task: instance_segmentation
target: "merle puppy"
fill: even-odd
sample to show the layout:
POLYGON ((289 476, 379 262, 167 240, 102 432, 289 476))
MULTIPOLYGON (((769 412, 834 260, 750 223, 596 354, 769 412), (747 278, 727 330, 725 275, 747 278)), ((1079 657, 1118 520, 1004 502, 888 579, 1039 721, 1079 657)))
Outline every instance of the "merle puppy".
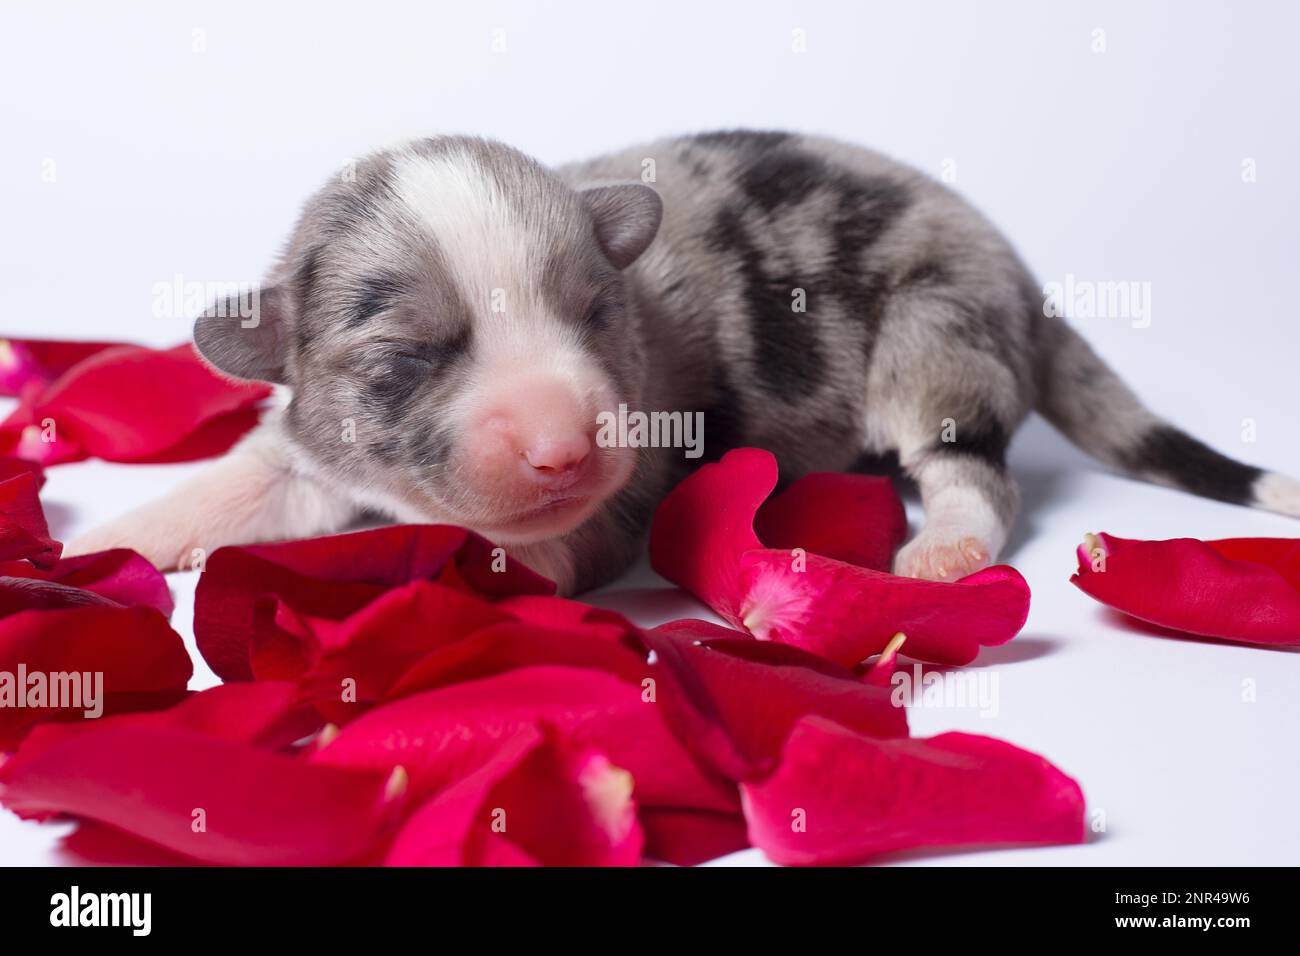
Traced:
POLYGON ((1040 287, 996 228, 947 187, 874 152, 822 138, 766 132, 724 132, 665 140, 554 170, 501 143, 462 137, 436 137, 372 155, 311 197, 254 310, 216 307, 195 323, 196 346, 218 370, 287 386, 288 400, 228 456, 159 501, 74 541, 71 553, 129 545, 165 568, 187 563, 192 550, 337 531, 367 511, 401 521, 454 523, 477 530, 573 592, 610 580, 636 558, 656 503, 691 466, 745 444, 773 451, 787 480, 809 471, 849 469, 864 460, 892 460, 919 485, 926 523, 896 558, 898 573, 948 580, 987 566, 1003 547, 1018 499, 1004 459, 1010 435, 1030 410, 1037 409, 1082 448, 1121 471, 1218 499, 1300 515, 1300 482, 1227 459, 1151 413, 1068 326, 1045 311, 1040 287), (694 462, 679 449, 610 447, 596 441, 598 416, 624 405, 639 411, 703 412, 705 455, 694 462))

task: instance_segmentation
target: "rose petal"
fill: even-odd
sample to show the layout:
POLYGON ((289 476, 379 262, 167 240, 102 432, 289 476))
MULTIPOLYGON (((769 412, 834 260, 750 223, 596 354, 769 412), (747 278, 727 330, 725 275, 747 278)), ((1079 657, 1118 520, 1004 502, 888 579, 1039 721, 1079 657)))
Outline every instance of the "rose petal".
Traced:
MULTIPOLYGON (((44 579, 22 575, 0 575, 0 617, 28 610, 49 610, 82 607, 100 607, 117 608, 123 605, 94 592, 44 579)), ((16 566, 14 570, 36 570, 26 562, 6 562, 5 567, 16 566)))
POLYGON ((18 610, 17 599, 22 592, 31 595, 33 600, 45 600, 44 606, 68 606, 76 604, 110 603, 115 605, 152 607, 169 617, 174 605, 165 577, 146 559, 130 549, 114 549, 106 551, 60 559, 47 569, 38 569, 25 562, 13 561, 0 563, 0 580, 7 578, 25 578, 31 581, 0 585, 0 602, 18 610), (82 590, 106 600, 95 601, 93 597, 55 599, 61 587, 62 591, 82 590), (57 587, 49 588, 47 598, 36 597, 42 593, 38 585, 41 581, 57 587), (4 593, 5 587, 13 587, 14 598, 7 600, 4 593))
POLYGON ((174 729, 193 732, 234 742, 244 742, 274 749, 282 748, 319 730, 322 722, 318 716, 300 704, 296 685, 285 682, 262 681, 253 683, 225 684, 190 694, 176 704, 165 709, 123 714, 92 720, 40 724, 23 739, 20 752, 11 759, 15 765, 58 746, 72 736, 83 733, 93 733, 111 727, 174 729))
POLYGON ((56 813, 96 820, 198 861, 229 865, 327 865, 349 862, 373 848, 383 835, 396 807, 391 775, 319 765, 207 735, 168 728, 118 726, 73 736, 33 756, 0 765, 3 803, 22 817, 41 817, 56 813))
MULTIPOLYGON (((47 386, 25 392, 17 410, 0 427, 0 449, 52 464, 94 455, 112 461, 136 461, 158 456, 175 460, 175 448, 190 440, 189 457, 223 453, 238 436, 231 427, 212 432, 218 442, 197 446, 193 438, 206 427, 228 415, 249 412, 271 393, 269 387, 258 383, 239 382, 215 372, 188 344, 164 351, 131 345, 107 348, 80 361, 47 386), (43 434, 47 420, 53 422, 53 442, 43 434)), ((241 423, 247 427, 254 420, 246 414, 241 423)))
POLYGON ((50 537, 43 510, 39 498, 40 479, 36 473, 19 473, 0 482, 0 562, 26 558, 41 567, 49 567, 58 557, 63 547, 50 537))
POLYGON ((907 736, 906 710, 892 704, 889 689, 865 684, 850 671, 794 647, 736 636, 735 631, 700 621, 676 621, 644 632, 642 639, 655 655, 654 673, 659 679, 657 698, 671 727, 705 765, 734 780, 754 779, 772 772, 791 728, 802 718, 812 714, 827 717, 863 733, 881 736, 907 736))
POLYGON ((640 819, 645 835, 645 856, 651 859, 680 866, 694 866, 750 847, 744 817, 738 813, 721 813, 708 811, 669 809, 648 809, 641 812, 640 819))
POLYGON ((557 734, 525 726, 503 740, 493 755, 477 770, 438 793, 414 815, 394 841, 386 862, 392 865, 490 865, 631 866, 639 864, 643 840, 631 794, 631 778, 597 753, 573 749, 557 734))
POLYGON ((803 572, 793 569, 788 552, 752 551, 744 556, 742 580, 746 596, 740 603, 739 625, 761 639, 787 642, 849 666, 882 651, 897 632, 906 634, 909 657, 944 664, 967 664, 975 658, 982 646, 996 646, 1010 641, 1022 628, 1028 616, 1030 593, 1026 581, 1014 568, 1004 565, 990 567, 949 583, 903 577, 833 561, 809 553, 803 572))
MULTIPOLYGON (((487 750, 480 764, 441 789, 411 816, 393 842, 385 861, 389 866, 462 866, 473 862, 493 833, 491 816, 494 808, 486 806, 488 794, 495 785, 516 768, 543 740, 542 731, 534 724, 523 723, 503 734, 499 741, 487 750)), ((513 865, 532 865, 536 862, 520 851, 513 865)))
POLYGON ((547 595, 524 594, 507 597, 498 602, 497 606, 519 620, 552 629, 565 630, 579 629, 586 633, 603 634, 613 640, 619 639, 631 629, 629 622, 621 615, 611 610, 590 605, 579 601, 547 595))
POLYGON ((16 396, 32 383, 44 384, 54 380, 82 361, 106 349, 117 347, 123 343, 67 341, 11 338, 0 340, 0 395, 16 396))
POLYGON ((787 490, 764 503, 757 513, 754 524, 758 537, 767 548, 787 551, 797 548, 845 563, 887 572, 892 566, 894 555, 907 535, 907 521, 902 502, 888 477, 843 473, 814 473, 798 479, 787 490))
POLYGON ((926 739, 881 739, 855 733, 824 718, 808 717, 797 725, 786 744, 781 765, 767 780, 742 784, 742 798, 751 841, 776 862, 789 865, 860 863, 884 853, 917 848, 1080 843, 1084 840, 1084 799, 1078 784, 1042 757, 988 737, 953 732, 926 739))
POLYGON ((1300 646, 1300 540, 1247 538, 1204 541, 1187 538, 1150 541, 1119 538, 1103 533, 1096 538, 1105 560, 1093 568, 1097 556, 1086 543, 1077 549, 1078 569, 1071 582, 1098 601, 1141 620, 1189 634, 1255 644, 1282 646, 1300 646))
POLYGON ((417 580, 433 580, 495 598, 516 594, 546 594, 555 586, 512 560, 500 572, 492 544, 461 528, 437 525, 396 525, 358 532, 265 545, 220 548, 209 556, 195 594, 195 637, 200 651, 213 670, 225 680, 247 680, 254 677, 250 654, 255 645, 301 647, 301 637, 287 632, 277 623, 276 607, 281 605, 308 617, 342 621, 386 592, 417 580))
POLYGON ((44 486, 45 479, 44 470, 38 463, 22 458, 7 456, 0 456, 0 483, 21 474, 30 474, 35 478, 37 490, 44 486))
POLYGON ((972 661, 981 646, 1003 644, 1018 633, 1028 614, 1029 590, 1022 577, 1012 568, 997 565, 948 584, 905 578, 822 555, 807 547, 795 551, 799 520, 809 523, 809 541, 823 544, 836 553, 883 565, 897 544, 902 519, 881 485, 861 485, 851 476, 816 476, 790 500, 777 499, 768 522, 787 549, 765 548, 753 531, 754 516, 778 480, 775 457, 758 449, 739 449, 698 470, 671 492, 657 511, 651 533, 651 562, 656 571, 703 600, 728 622, 764 640, 789 642, 849 666, 883 650, 895 633, 906 632, 910 656, 951 665, 972 661), (818 493, 825 491, 826 510, 817 515, 818 493), (861 546, 853 546, 852 535, 865 535, 861 546), (838 520, 847 530, 843 535, 832 527, 838 520))
POLYGON ((525 667, 497 675, 416 694, 373 709, 345 727, 312 758, 326 764, 383 770, 400 764, 409 772, 413 799, 423 799, 481 765, 502 739, 515 733, 520 726, 544 722, 556 728, 574 747, 598 751, 634 776, 639 802, 645 806, 679 806, 732 811, 735 806, 734 789, 722 781, 706 777, 665 725, 659 707, 643 698, 643 687, 598 671, 554 666, 525 667))
POLYGON ((132 866, 187 867, 199 865, 197 861, 170 851, 107 825, 87 820, 81 822, 72 832, 62 839, 61 846, 66 853, 74 855, 71 864, 78 865, 84 863, 97 866, 132 866))
MULTIPOLYGON (((108 714, 170 706, 182 697, 193 669, 182 640, 158 611, 148 608, 86 607, 62 610, 27 611, 0 619, 0 671, 17 676, 21 665, 28 675, 43 674, 48 685, 50 675, 67 674, 102 675, 103 713, 108 714)), ((81 720, 89 706, 49 708, 47 699, 45 707, 0 706, 0 751, 12 749, 32 725, 43 720, 81 720)), ((27 703, 38 703, 28 688, 13 688, 27 703)), ((86 694, 94 694, 94 686, 83 688, 86 694)))
POLYGON ((756 449, 744 448, 727 452, 719 462, 702 466, 665 497, 655 513, 650 535, 650 561, 655 571, 696 595, 724 618, 737 623, 743 595, 738 586, 744 553, 763 547, 753 529, 755 514, 777 484, 776 459, 769 453, 756 449))
POLYGON ((388 592, 340 622, 298 614, 281 604, 274 628, 263 628, 252 649, 252 667, 257 679, 276 677, 299 680, 305 698, 325 706, 328 718, 340 723, 358 714, 358 708, 383 699, 408 669, 435 649, 495 623, 508 620, 508 616, 478 596, 428 581, 417 581, 388 592), (292 649, 283 641, 266 644, 266 634, 295 634, 301 644, 292 649), (341 694, 347 689, 347 703, 341 703, 341 694))
POLYGON ((649 672, 644 657, 600 632, 545 628, 517 621, 505 621, 484 628, 468 637, 445 643, 411 665, 388 691, 387 697, 394 698, 529 666, 556 665, 597 670, 639 683, 649 672))

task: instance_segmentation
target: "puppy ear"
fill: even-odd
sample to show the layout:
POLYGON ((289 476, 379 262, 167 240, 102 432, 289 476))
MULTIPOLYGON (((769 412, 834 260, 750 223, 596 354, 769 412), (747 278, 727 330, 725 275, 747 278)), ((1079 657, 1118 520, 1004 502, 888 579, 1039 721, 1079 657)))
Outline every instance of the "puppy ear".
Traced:
POLYGON ((662 218, 662 201, 655 190, 643 184, 629 183, 585 189, 580 194, 593 218, 596 238, 612 265, 621 270, 633 262, 646 250, 656 234, 662 218))
POLYGON ((285 366, 292 295, 283 286, 274 285, 249 293, 237 294, 217 301, 194 322, 194 343, 204 358, 219 370, 235 377, 283 384, 286 380, 285 366))

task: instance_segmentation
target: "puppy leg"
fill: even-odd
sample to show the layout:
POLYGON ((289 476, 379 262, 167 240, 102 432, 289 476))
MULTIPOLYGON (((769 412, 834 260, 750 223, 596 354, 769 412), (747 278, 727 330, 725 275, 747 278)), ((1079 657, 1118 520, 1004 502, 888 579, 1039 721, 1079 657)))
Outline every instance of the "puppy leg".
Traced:
POLYGON ((925 512, 925 523, 917 536, 900 550, 895 560, 895 573, 939 581, 955 580, 991 564, 1003 546, 1017 507, 1018 492, 1001 464, 969 455, 948 451, 930 450, 903 464, 904 468, 918 483, 925 512))
POLYGON ((117 547, 133 548, 163 570, 193 567, 218 547, 313 535, 340 530, 358 511, 352 503, 314 481, 293 471, 283 452, 282 439, 271 429, 259 429, 222 459, 162 497, 76 538, 65 550, 66 555, 84 554, 117 547))

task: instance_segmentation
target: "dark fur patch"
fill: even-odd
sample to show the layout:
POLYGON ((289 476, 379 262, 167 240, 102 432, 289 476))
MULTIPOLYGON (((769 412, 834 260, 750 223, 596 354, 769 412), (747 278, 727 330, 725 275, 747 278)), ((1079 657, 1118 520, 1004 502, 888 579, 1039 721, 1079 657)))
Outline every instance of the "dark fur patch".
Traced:
POLYGON ((360 279, 357 285, 348 295, 347 320, 348 327, 358 327, 380 313, 392 307, 397 301, 410 292, 411 284, 405 276, 392 271, 383 271, 360 279))
POLYGON ((707 237, 710 247, 735 258, 739 263, 743 286, 742 294, 754 344, 754 371, 758 384, 772 396, 791 401, 814 394, 820 385, 826 364, 814 320, 810 314, 793 312, 791 291, 806 284, 789 276, 775 276, 767 273, 763 254, 743 223, 740 212, 730 207, 719 212, 707 237))
POLYGON ((321 263, 326 248, 320 244, 307 249, 294 275, 294 290, 301 310, 308 310, 317 304, 321 263))
POLYGON ((828 180, 826 164, 815 156, 794 150, 780 150, 766 155, 749 165, 740 177, 739 184, 747 198, 765 211, 770 213, 783 206, 798 205, 828 180))
POLYGON ((974 413, 961 418, 954 418, 953 441, 938 440, 933 447, 938 452, 946 454, 969 456, 980 460, 999 470, 1005 469, 1006 453, 1010 439, 1008 431, 996 417, 986 410, 977 409, 974 413))
POLYGON ((1261 469, 1238 462, 1223 455, 1178 429, 1167 425, 1159 425, 1148 431, 1136 448, 1124 456, 1124 463, 1132 471, 1163 476, 1195 495, 1235 504, 1246 504, 1253 501, 1253 486, 1262 473, 1261 469))
POLYGON ((720 147, 737 151, 751 152, 771 149, 784 144, 792 138, 790 133, 774 131, 740 130, 728 130, 702 133, 689 138, 692 143, 710 147, 720 147))
POLYGON ((880 269, 870 267, 865 261, 867 252, 910 205, 911 199, 905 187, 886 179, 877 177, 864 179, 842 179, 837 185, 840 195, 837 211, 830 225, 833 248, 831 262, 823 280, 826 290, 839 301, 847 313, 861 317, 864 331, 863 348, 868 362, 873 352, 890 286, 890 277, 880 269))
POLYGON ((1006 367, 1014 371, 1018 366, 1014 343, 1021 341, 1020 330, 1008 327, 1017 317, 986 306, 961 303, 959 306, 963 320, 950 329, 956 339, 969 348, 993 355, 1006 367))
POLYGON ((863 451, 848 468, 848 472, 867 475, 894 476, 901 473, 901 464, 897 449, 882 452, 863 451))
POLYGON ((728 451, 747 444, 743 398, 728 376, 726 368, 719 362, 711 367, 711 396, 709 404, 703 409, 704 444, 703 453, 697 463, 717 461, 728 451))

